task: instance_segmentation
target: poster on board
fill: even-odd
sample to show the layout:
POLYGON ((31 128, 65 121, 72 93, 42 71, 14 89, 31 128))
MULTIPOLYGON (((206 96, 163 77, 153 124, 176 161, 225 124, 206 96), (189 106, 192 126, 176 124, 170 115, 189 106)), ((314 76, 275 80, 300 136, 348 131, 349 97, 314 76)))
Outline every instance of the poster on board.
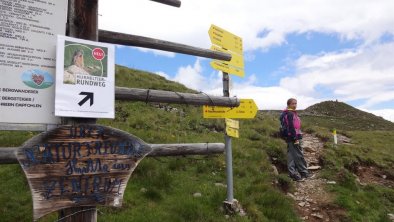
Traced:
POLYGON ((58 34, 65 34, 66 27, 67 7, 67 0, 39 1, 41 0, 18 1, 0 0, 0 79, 0 123, 16 123, 29 124, 33 123, 46 124, 56 124, 61 120, 54 115, 54 108, 55 90, 56 38, 58 34))
POLYGON ((63 36, 58 36, 57 45, 56 81, 55 104, 55 115, 63 117, 107 118, 114 118, 114 105, 115 97, 114 74, 115 70, 114 61, 114 46, 109 44, 102 43, 63 36))

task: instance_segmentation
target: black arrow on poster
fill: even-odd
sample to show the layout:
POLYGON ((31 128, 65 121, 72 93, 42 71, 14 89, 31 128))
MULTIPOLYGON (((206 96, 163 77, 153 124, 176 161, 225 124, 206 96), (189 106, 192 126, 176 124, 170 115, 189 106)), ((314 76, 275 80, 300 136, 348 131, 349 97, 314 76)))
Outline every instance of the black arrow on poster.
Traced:
POLYGON ((81 106, 89 100, 90 100, 90 106, 92 106, 94 102, 94 93, 90 92, 80 92, 79 95, 86 95, 79 103, 78 102, 79 106, 81 106))

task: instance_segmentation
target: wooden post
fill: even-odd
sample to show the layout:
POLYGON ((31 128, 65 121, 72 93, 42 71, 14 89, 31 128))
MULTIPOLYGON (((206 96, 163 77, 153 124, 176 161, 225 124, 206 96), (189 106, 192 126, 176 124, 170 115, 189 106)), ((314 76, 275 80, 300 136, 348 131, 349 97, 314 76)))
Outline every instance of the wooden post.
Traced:
POLYGON ((115 32, 104 30, 99 30, 99 41, 108 43, 125 45, 128 46, 134 46, 146 48, 162 50, 166 51, 186 54, 215 59, 220 60, 231 61, 232 55, 228 53, 221 52, 208 49, 204 49, 183 44, 157 39, 141 36, 129 34, 115 32))
MULTIPOLYGON (((185 143, 183 144, 148 144, 152 148, 152 152, 147 155, 147 157, 154 157, 175 156, 200 155, 207 155, 220 154, 224 152, 224 143, 185 143)), ((22 147, 0 147, 0 164, 17 164, 18 162, 16 155, 17 150, 22 147)))
MULTIPOLYGON (((68 0, 68 6, 67 31, 67 36, 74 37, 87 40, 98 41, 98 0, 68 0)), ((87 206, 85 207, 78 207, 68 208, 58 211, 59 217, 59 222, 77 222, 81 221, 88 222, 97 222, 97 210, 95 206, 87 206)), ((74 125, 86 123, 93 124, 96 122, 96 119, 88 118, 62 118, 62 124, 67 125, 74 125)))
POLYGON ((177 0, 150 0, 153 1, 164 4, 176 7, 180 7, 181 5, 181 1, 177 0))

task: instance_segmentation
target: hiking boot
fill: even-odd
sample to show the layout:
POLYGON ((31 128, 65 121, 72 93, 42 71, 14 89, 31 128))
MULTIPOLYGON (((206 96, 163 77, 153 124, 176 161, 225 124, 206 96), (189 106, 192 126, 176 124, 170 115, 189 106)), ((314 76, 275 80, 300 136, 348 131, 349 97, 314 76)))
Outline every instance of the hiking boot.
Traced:
POLYGON ((307 173, 300 173, 302 179, 303 178, 309 178, 309 174, 307 173))
POLYGON ((301 174, 301 178, 306 179, 312 179, 314 176, 315 175, 309 174, 301 174))
POLYGON ((296 175, 294 176, 289 176, 294 180, 292 181, 301 182, 305 180, 306 179, 299 176, 300 175, 296 175))

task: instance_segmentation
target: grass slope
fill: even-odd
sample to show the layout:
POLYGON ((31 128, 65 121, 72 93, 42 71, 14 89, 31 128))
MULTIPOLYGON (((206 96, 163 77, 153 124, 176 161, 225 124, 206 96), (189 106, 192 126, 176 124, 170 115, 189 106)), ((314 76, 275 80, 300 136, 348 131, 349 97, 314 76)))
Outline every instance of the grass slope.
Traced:
MULTIPOLYGON (((278 131, 278 112, 259 112, 255 119, 240 121, 240 138, 233 141, 234 194, 248 213, 246 217, 233 216, 226 220, 221 209, 222 202, 226 197, 226 188, 214 184, 219 183, 225 184, 225 164, 224 155, 183 157, 144 158, 131 177, 124 196, 122 208, 99 207, 101 213, 98 217, 98 221, 251 221, 300 221, 296 214, 293 201, 285 196, 285 192, 293 190, 292 183, 284 172, 277 176, 273 175, 270 160, 274 159, 283 169, 286 165, 286 149, 283 141, 272 136, 278 131), (197 191, 203 195, 198 198, 192 197, 197 191)), ((324 176, 339 183, 326 188, 330 190, 336 199, 335 205, 346 209, 348 215, 340 221, 388 221, 387 213, 394 212, 394 190, 377 185, 360 186, 356 182, 352 170, 355 165, 372 164, 377 165, 388 172, 393 169, 393 157, 392 147, 389 142, 394 135, 394 131, 352 131, 347 128, 343 128, 324 120, 325 117, 343 119, 343 125, 354 124, 359 129, 363 128, 350 119, 337 116, 316 117, 303 116, 306 131, 316 134, 327 141, 325 155, 321 158, 325 168, 324 176), (335 127, 350 136, 355 145, 332 147, 330 129, 335 127)), ((99 119, 99 124, 107 125, 129 132, 150 143, 223 142, 223 119, 202 119, 202 108, 184 105, 169 105, 161 106, 139 102, 122 102, 116 101, 116 118, 112 120, 99 119)), ((30 193, 27 182, 19 165, 0 165, 0 221, 32 221, 32 206, 30 193)), ((182 85, 166 80, 162 77, 144 72, 116 66, 116 86, 170 90, 182 92, 194 92, 182 85)), ((0 131, 0 146, 18 146, 35 134, 30 132, 14 132, 0 131)), ((45 216, 41 221, 56 221, 56 214, 45 216)))
MULTIPOLYGON (((126 190, 122 208, 100 207, 99 221, 227 221, 221 208, 222 204, 226 197, 226 188, 219 186, 215 186, 215 182, 225 184, 225 160, 224 155, 209 156, 150 158, 145 158, 133 173, 126 190), (202 194, 201 198, 192 197, 197 192, 202 194)), ((277 119, 260 113, 255 120, 241 121, 241 139, 233 139, 234 194, 247 211, 248 217, 232 216, 229 221, 299 221, 292 205, 292 201, 281 192, 273 183, 275 177, 271 172, 271 167, 266 149, 272 149, 274 153, 280 151, 284 156, 283 143, 280 139, 273 139, 269 136, 277 129, 277 119)), ((202 118, 202 108, 184 105, 168 105, 161 109, 154 104, 148 104, 141 102, 122 102, 116 101, 116 118, 112 120, 101 120, 97 123, 118 128, 131 133, 150 143, 223 142, 224 120, 215 120, 202 118)), ((28 185, 23 173, 18 165, 0 165, 0 180, 5 182, 0 183, 0 212, 2 221, 32 221, 32 205, 28 185)), ((170 90, 184 92, 194 92, 182 85, 168 81, 159 76, 118 66, 116 70, 116 85, 120 86, 170 90)), ((2 132, 0 134, 0 146, 18 146, 34 134, 29 132, 2 132)), ((44 217, 41 221, 52 221, 56 220, 56 214, 44 217)), ((286 177, 282 175, 284 183, 290 183, 286 177)))

